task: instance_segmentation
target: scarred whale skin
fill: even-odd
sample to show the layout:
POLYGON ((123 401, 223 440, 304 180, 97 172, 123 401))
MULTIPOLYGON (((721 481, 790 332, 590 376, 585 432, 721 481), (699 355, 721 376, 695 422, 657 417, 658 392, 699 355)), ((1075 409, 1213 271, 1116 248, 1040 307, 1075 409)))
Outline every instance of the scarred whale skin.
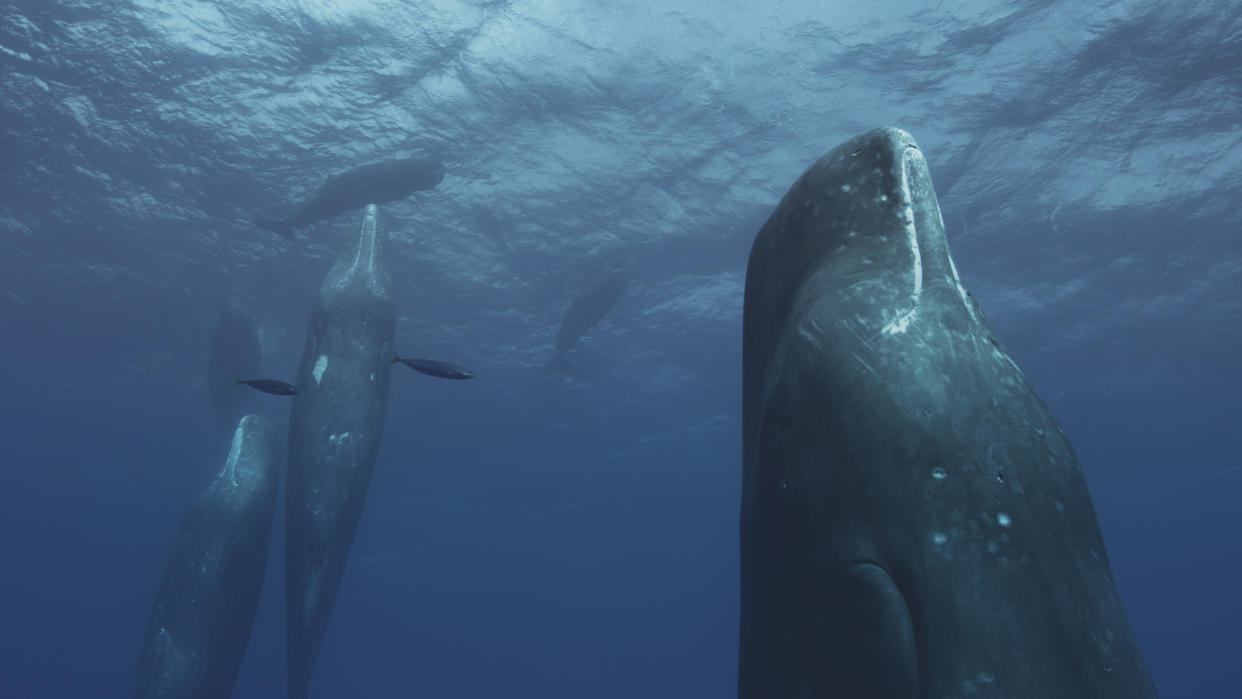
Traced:
POLYGON ((279 482, 280 454, 276 427, 268 420, 255 414, 241 418, 223 469, 195 502, 184 519, 150 613, 140 661, 135 697, 139 699, 226 699, 231 696, 242 663, 261 594, 279 482))
POLYGON ((298 391, 292 402, 289 431, 289 455, 286 512, 286 590, 289 697, 303 699, 308 696, 310 681, 363 507, 384 426, 395 330, 395 311, 385 253, 385 234, 380 224, 378 209, 372 204, 365 210, 357 238, 343 249, 328 272, 310 317, 306 344, 296 383, 298 391))
POLYGON ((257 219, 256 225, 290 238, 294 229, 304 227, 325 219, 372 204, 381 204, 408 198, 414 191, 433 189, 444 179, 445 169, 439 161, 420 158, 404 158, 366 164, 332 176, 309 198, 283 219, 257 219))
POLYGON ((1008 355, 954 268, 926 161, 912 137, 897 129, 878 129, 856 137, 826 154, 797 180, 755 239, 747 268, 743 335, 743 488, 741 522, 741 610, 738 696, 742 699, 930 699, 975 698, 1139 699, 1156 696, 1111 575, 1097 519, 1077 457, 1057 421, 1008 355))

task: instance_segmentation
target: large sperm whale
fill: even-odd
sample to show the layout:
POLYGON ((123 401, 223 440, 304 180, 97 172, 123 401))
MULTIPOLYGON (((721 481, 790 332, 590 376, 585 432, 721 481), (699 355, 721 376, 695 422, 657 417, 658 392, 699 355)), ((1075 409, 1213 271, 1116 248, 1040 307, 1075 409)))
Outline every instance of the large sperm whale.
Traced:
POLYGON ((747 269, 743 326, 743 464, 739 699, 934 699, 968 698, 1147 699, 1156 695, 1116 589, 1082 468, 1062 428, 1002 345, 954 267, 926 160, 912 137, 898 129, 879 129, 856 137, 824 155, 797 180, 754 240, 747 269))
POLYGON ((394 356, 395 310, 385 253, 385 236, 376 206, 368 205, 356 238, 342 249, 325 278, 309 319, 307 338, 291 408, 286 513, 286 585, 289 697, 297 699, 308 697, 310 681, 363 508, 385 421, 390 367, 394 356))
POLYGON ((239 421, 224 467, 189 509, 169 558, 150 613, 140 660, 135 695, 137 699, 228 699, 231 695, 243 660, 260 599, 279 484, 280 453, 276 428, 268 419, 249 414, 239 421))

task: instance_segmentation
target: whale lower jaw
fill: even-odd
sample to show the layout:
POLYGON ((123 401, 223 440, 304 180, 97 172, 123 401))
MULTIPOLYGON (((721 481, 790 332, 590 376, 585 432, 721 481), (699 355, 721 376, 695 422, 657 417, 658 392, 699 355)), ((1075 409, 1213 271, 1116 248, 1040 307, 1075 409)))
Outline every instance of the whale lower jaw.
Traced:
POLYGON ((383 299, 391 298, 391 283, 387 267, 385 250, 386 234, 380 220, 378 206, 369 203, 364 210, 356 241, 340 253, 326 276, 321 291, 321 297, 360 295, 383 299))

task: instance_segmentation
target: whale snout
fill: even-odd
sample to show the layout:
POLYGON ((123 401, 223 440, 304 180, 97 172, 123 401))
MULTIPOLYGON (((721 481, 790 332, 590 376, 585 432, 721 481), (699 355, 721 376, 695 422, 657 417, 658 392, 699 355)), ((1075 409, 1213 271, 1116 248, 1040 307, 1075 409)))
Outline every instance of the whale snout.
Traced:
POLYGON ((431 187, 436 186, 442 182, 445 176, 446 172, 444 164, 436 160, 429 169, 429 180, 431 183, 431 187))
POLYGON ((415 190, 424 190, 436 188, 443 180, 446 174, 446 170, 441 160, 417 160, 412 162, 409 174, 411 178, 410 183, 415 190))

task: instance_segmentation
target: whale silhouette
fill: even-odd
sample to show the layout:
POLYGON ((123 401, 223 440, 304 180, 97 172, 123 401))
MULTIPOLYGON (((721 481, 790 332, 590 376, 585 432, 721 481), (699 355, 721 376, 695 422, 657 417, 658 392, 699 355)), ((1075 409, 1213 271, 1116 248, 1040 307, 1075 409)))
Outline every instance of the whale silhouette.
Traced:
POLYGON ((442 163, 430 159, 406 158, 367 164, 332 176, 306 201, 283 219, 257 219, 253 222, 260 227, 277 233, 286 238, 292 238, 294 229, 307 226, 352 210, 360 209, 368 204, 380 204, 404 199, 416 191, 432 189, 443 180, 445 173, 442 163))
POLYGON ((604 316, 611 310, 628 285, 628 277, 622 270, 616 270, 599 280, 575 298, 565 310, 558 333, 554 352, 543 368, 544 373, 560 372, 571 373, 576 370, 567 358, 567 353, 579 340, 582 335, 601 321, 604 316))

